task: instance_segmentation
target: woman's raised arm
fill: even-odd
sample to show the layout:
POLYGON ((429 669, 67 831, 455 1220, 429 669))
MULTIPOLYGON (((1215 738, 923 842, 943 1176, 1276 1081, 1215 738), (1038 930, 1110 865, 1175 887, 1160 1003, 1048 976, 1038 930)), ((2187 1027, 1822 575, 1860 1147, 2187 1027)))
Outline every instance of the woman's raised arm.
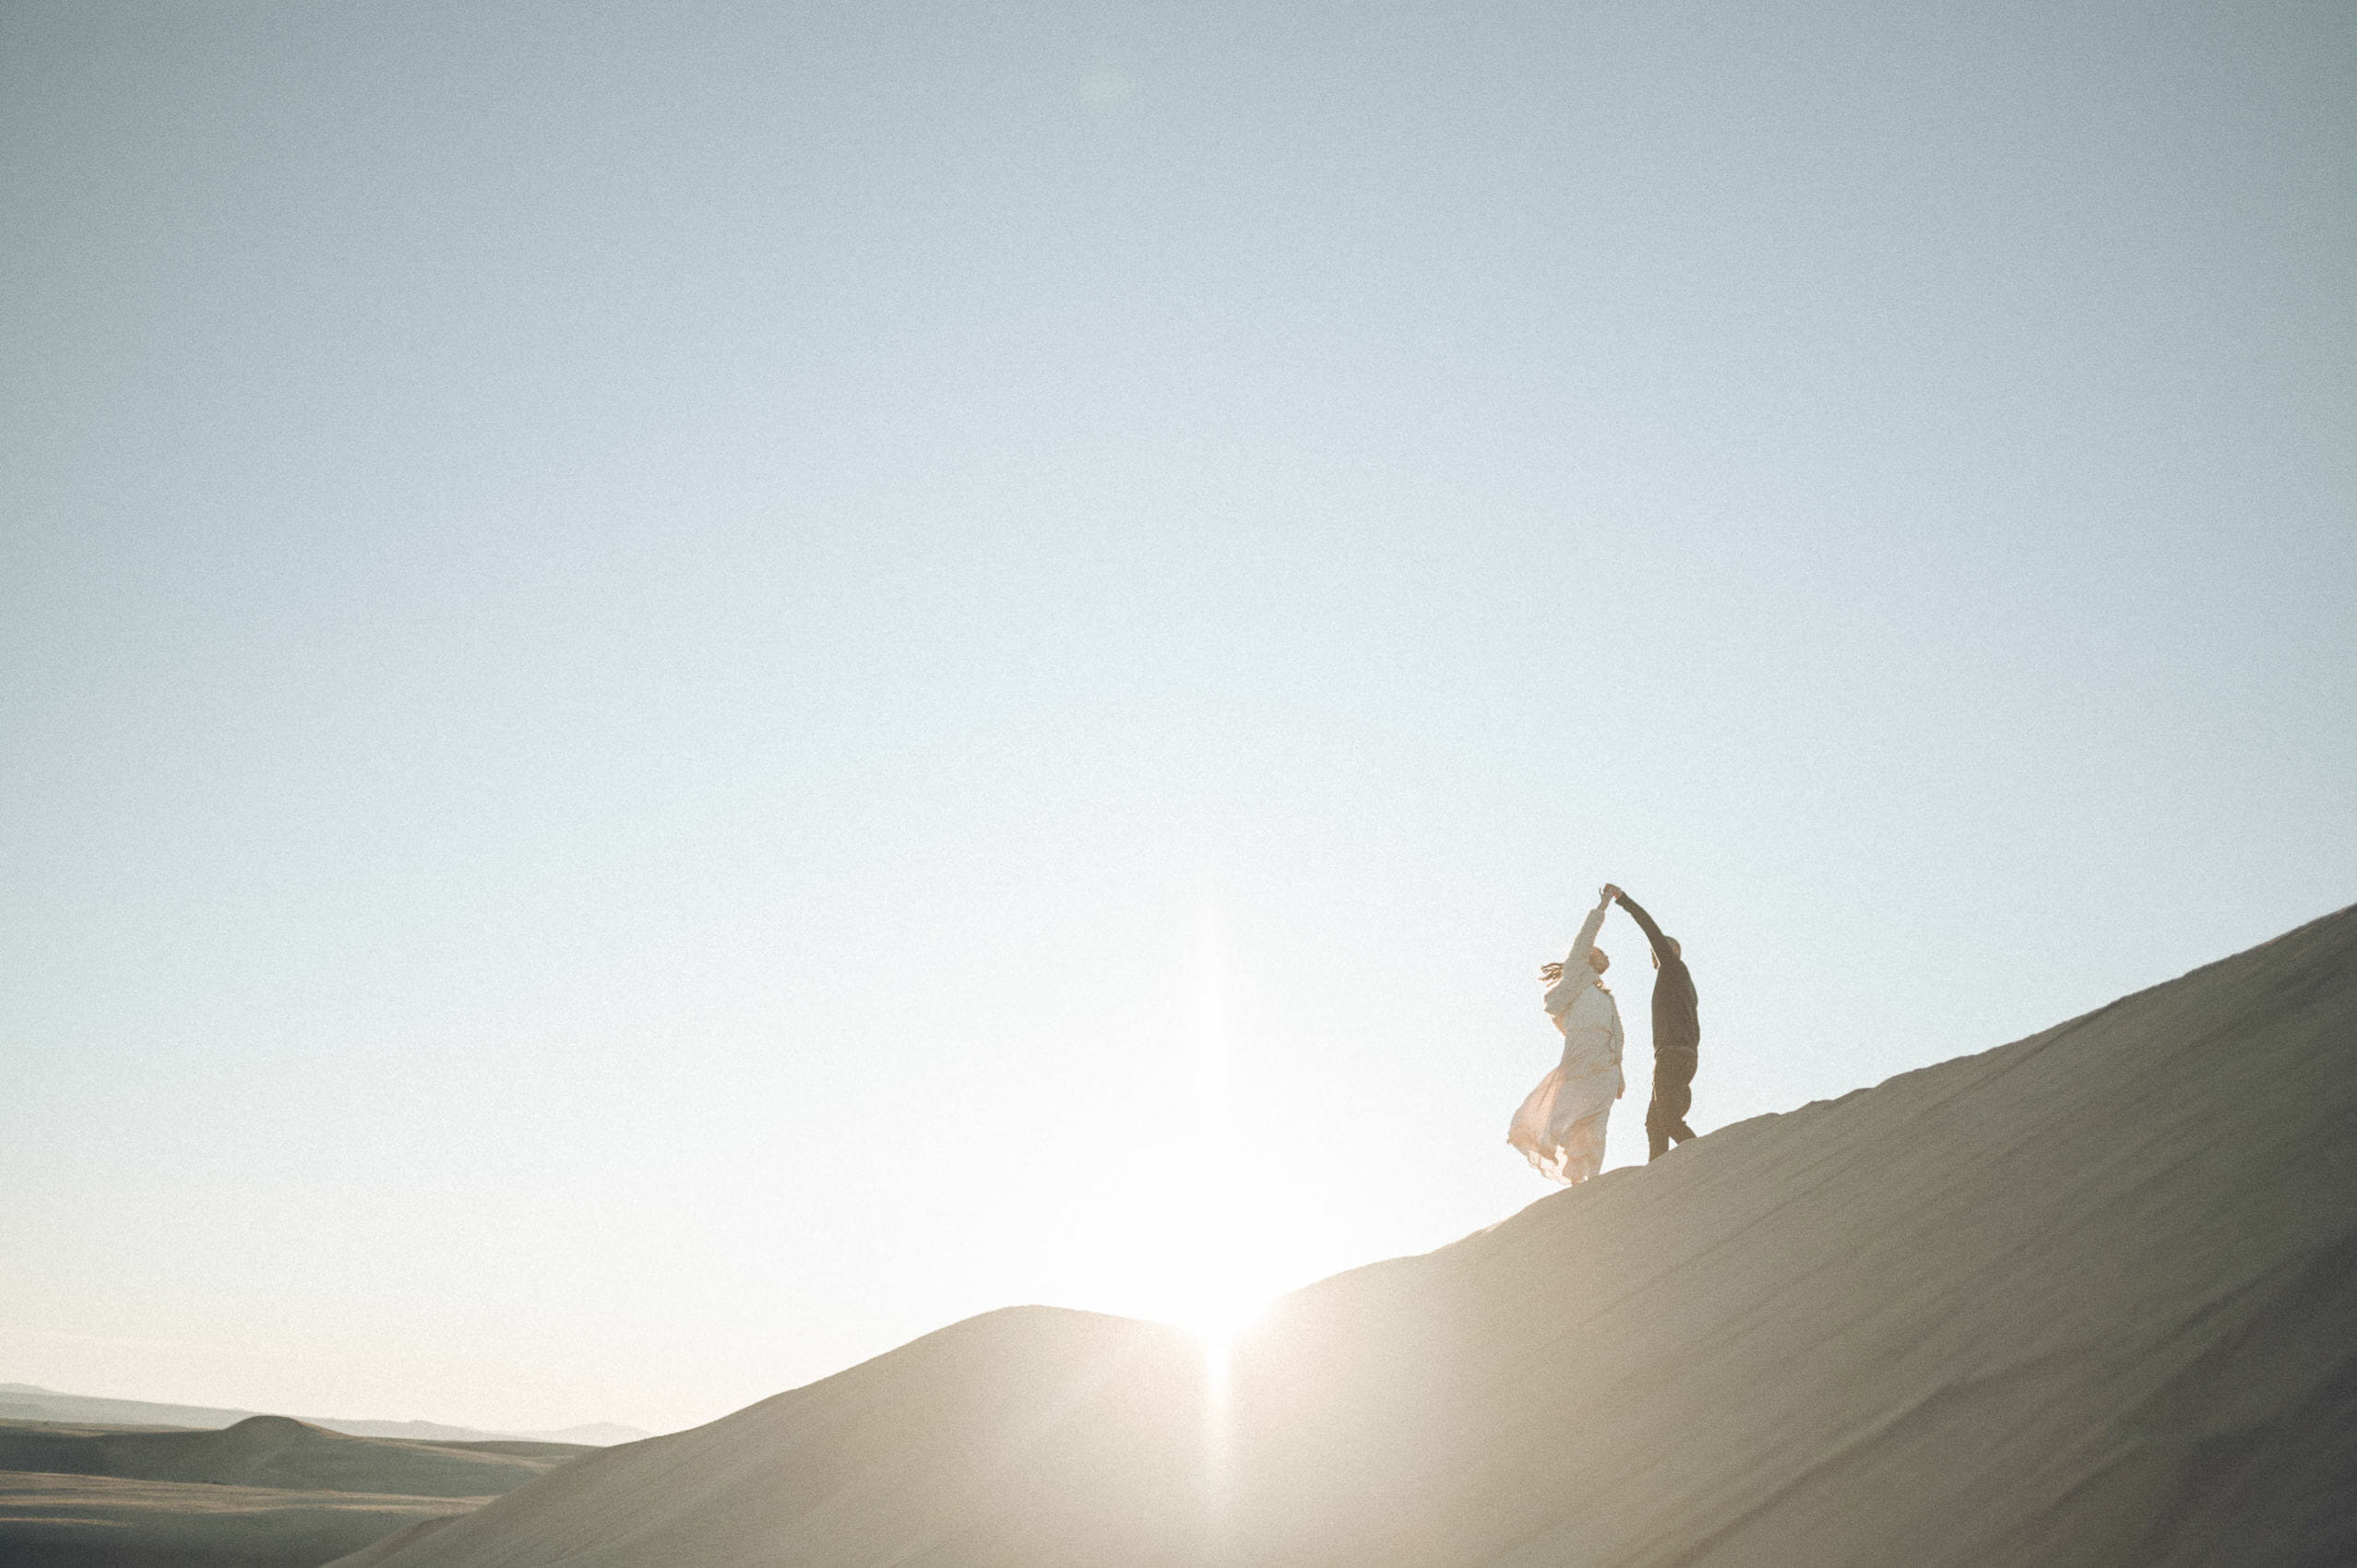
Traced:
POLYGON ((1589 957, 1602 921, 1613 899, 1613 890, 1607 886, 1595 908, 1585 920, 1564 964, 1563 973, 1544 995, 1543 1004, 1549 1013, 1558 1013, 1578 995, 1580 988, 1595 979, 1589 965, 1589 957))

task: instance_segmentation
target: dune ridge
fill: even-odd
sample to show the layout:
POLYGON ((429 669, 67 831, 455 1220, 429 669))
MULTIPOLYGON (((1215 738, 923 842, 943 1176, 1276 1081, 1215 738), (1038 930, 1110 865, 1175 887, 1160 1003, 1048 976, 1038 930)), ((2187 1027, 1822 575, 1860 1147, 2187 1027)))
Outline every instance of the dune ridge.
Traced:
POLYGON ((2307 1568, 2357 1560, 2357 910, 2348 910, 2000 1049, 1900 1075, 1871 1089, 1720 1130, 1647 1167, 1612 1171, 1432 1254, 1374 1265, 1295 1292, 1237 1348, 1225 1404, 1207 1402, 1197 1352, 1176 1330, 1037 1307, 985 1314, 696 1430, 593 1454, 469 1515, 368 1554, 389 1568, 721 1568, 783 1563, 1014 1568, 1097 1565, 1755 1565, 2215 1564, 2307 1568))

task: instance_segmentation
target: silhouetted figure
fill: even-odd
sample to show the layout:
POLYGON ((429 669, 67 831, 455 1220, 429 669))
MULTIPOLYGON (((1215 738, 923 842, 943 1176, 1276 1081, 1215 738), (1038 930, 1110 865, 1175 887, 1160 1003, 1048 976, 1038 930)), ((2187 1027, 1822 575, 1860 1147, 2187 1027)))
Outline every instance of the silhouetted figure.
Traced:
POLYGON ((1675 1142, 1696 1136, 1684 1119, 1692 1102, 1691 1084, 1698 1064, 1699 1027, 1696 989, 1676 939, 1664 935, 1645 909, 1625 893, 1616 891, 1618 903, 1638 923, 1649 941, 1658 974, 1651 997, 1654 1064, 1652 1096, 1646 1116, 1650 1158, 1658 1158, 1675 1142))

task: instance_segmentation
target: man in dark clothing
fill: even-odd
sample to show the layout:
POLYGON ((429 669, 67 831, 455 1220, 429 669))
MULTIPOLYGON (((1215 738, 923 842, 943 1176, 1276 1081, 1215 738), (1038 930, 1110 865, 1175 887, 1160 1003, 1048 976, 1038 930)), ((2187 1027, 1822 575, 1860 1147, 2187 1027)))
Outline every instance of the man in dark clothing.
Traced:
POLYGON ((1697 1068, 1699 1028, 1696 990, 1675 939, 1665 935, 1642 908, 1615 886, 1611 893, 1648 935, 1658 974, 1652 992, 1653 1088, 1646 1120, 1651 1158, 1658 1158, 1676 1141, 1689 1140, 1696 1135, 1684 1118, 1692 1102, 1691 1082, 1697 1068))

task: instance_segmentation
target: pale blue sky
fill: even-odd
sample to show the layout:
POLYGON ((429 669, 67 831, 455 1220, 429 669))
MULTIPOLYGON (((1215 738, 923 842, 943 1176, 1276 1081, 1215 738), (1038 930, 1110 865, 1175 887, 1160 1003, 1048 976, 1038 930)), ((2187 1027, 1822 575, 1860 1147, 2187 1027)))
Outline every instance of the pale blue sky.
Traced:
MULTIPOLYGON (((1292 1277, 1454 1239, 1545 1191, 1499 1139, 1555 1048, 1530 981, 1610 876, 1686 940, 1706 1020, 1695 1121, 1706 1129, 2017 1037, 2347 903, 2356 890, 2357 19, 2344 5, 1216 6, 120 5, 80 0, 0 7, 0 1376, 133 1396, 507 1425, 702 1420, 973 1312, 1023 1299, 1150 1311, 1177 1255, 1168 1185, 1192 1127, 1197 936, 1208 909, 1227 955, 1236 1136, 1272 1193, 1257 1243, 1292 1277)), ((1645 1072, 1642 942, 1616 917, 1604 940, 1645 1072)), ((1641 1086, 1619 1111, 1612 1162, 1642 1158, 1641 1086)))

